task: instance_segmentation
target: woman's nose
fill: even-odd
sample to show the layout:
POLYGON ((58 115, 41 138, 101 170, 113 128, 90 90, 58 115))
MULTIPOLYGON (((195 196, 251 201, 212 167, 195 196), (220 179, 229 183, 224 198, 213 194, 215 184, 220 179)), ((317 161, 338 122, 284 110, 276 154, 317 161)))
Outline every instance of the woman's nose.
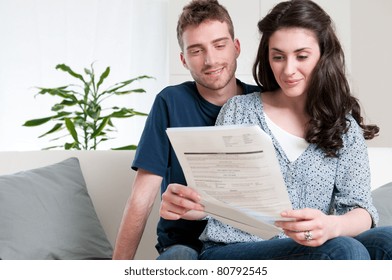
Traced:
POLYGON ((289 57, 286 61, 286 63, 284 69, 284 74, 288 76, 290 76, 296 73, 296 65, 295 61, 292 60, 294 59, 289 59, 289 57))

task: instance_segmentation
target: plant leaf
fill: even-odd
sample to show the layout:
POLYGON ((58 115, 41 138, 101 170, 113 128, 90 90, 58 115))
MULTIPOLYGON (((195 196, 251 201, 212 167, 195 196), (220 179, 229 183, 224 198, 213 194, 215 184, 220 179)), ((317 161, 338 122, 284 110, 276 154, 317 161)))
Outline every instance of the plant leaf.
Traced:
POLYGON ((61 129, 62 128, 62 124, 60 123, 58 123, 54 125, 52 129, 51 129, 45 133, 39 136, 38 138, 41 138, 47 135, 55 132, 61 129))
POLYGON ((64 91, 66 92, 66 90, 64 90, 68 88, 68 86, 61 86, 63 87, 51 88, 49 88, 37 87, 37 89, 41 90, 37 93, 39 94, 43 94, 41 95, 48 93, 52 95, 56 95, 55 92, 64 91))
POLYGON ((75 128, 74 124, 71 119, 67 118, 64 118, 67 129, 76 143, 79 143, 78 138, 77 132, 75 128))
POLYGON ((116 148, 112 148, 111 150, 136 150, 137 148, 137 146, 135 145, 126 145, 128 146, 124 146, 116 148))
POLYGON ((121 108, 121 109, 110 114, 109 116, 115 118, 128 118, 136 115, 141 116, 147 116, 148 114, 136 111, 132 110, 134 109, 126 108, 121 108))
POLYGON ((109 89, 103 92, 104 93, 112 93, 134 82, 135 81, 143 79, 149 79, 153 78, 153 77, 145 75, 141 76, 139 76, 135 78, 121 82, 117 83, 114 85, 109 89))
POLYGON ((117 95, 124 95, 132 93, 145 93, 146 91, 144 89, 140 88, 138 89, 134 89, 126 91, 119 91, 113 92, 117 95))
POLYGON ((57 113, 57 115, 52 117, 52 119, 63 120, 64 120, 64 117, 67 116, 71 115, 72 114, 71 112, 61 111, 57 113))
POLYGON ((103 82, 108 76, 110 72, 110 67, 107 67, 105 71, 101 74, 99 81, 97 84, 97 90, 98 90, 100 86, 103 82))
POLYGON ((59 69, 68 73, 72 76, 80 80, 84 83, 85 83, 84 79, 82 75, 75 72, 68 66, 64 64, 59 64, 54 68, 59 69))
POLYGON ((91 138, 96 138, 102 131, 108 123, 110 119, 109 117, 104 117, 106 118, 103 118, 98 128, 92 133, 91 138))
POLYGON ((63 147, 62 145, 58 145, 56 146, 51 146, 44 148, 41 149, 43 150, 49 150, 58 148, 63 147))
POLYGON ((76 98, 75 99, 69 100, 70 99, 65 99, 60 103, 59 104, 66 106, 72 106, 78 104, 78 102, 76 98))
POLYGON ((80 149, 77 143, 75 142, 71 143, 66 143, 64 144, 64 148, 65 150, 69 150, 75 148, 76 150, 80 150, 80 149))
POLYGON ((37 94, 42 94, 40 95, 47 94, 47 93, 53 96, 58 96, 64 98, 73 99, 71 100, 77 101, 77 99, 74 94, 75 92, 71 90, 65 90, 68 86, 64 87, 54 88, 46 88, 38 87, 39 91, 40 90, 37 94))
POLYGON ((53 118, 55 117, 53 116, 49 117, 37 119, 34 119, 26 121, 23 125, 24 126, 30 127, 34 126, 38 126, 43 124, 49 121, 53 118))
POLYGON ((60 104, 55 104, 51 109, 51 111, 56 112, 61 110, 64 109, 64 105, 60 104))
POLYGON ((90 69, 84 68, 85 73, 88 75, 92 75, 92 71, 88 70, 90 69))

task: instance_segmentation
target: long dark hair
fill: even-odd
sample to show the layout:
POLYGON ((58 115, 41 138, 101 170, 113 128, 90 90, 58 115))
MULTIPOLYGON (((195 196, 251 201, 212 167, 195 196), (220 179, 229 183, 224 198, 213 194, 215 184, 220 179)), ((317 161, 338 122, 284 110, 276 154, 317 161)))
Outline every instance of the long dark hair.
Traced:
POLYGON ((339 150, 343 145, 342 135, 347 131, 349 125, 346 118, 347 114, 351 114, 363 130, 364 139, 372 139, 379 133, 379 127, 375 125, 364 125, 358 100, 351 93, 350 87, 346 77, 344 52, 336 35, 332 20, 326 12, 317 4, 309 0, 292 0, 277 4, 268 15, 258 22, 259 31, 262 35, 253 69, 253 75, 257 84, 263 87, 265 91, 273 91, 280 88, 273 74, 269 61, 269 40, 273 33, 279 29, 295 27, 303 28, 313 31, 318 40, 321 56, 313 72, 307 88, 306 112, 310 117, 305 137, 308 142, 316 144, 325 151, 327 156, 337 156, 339 150))

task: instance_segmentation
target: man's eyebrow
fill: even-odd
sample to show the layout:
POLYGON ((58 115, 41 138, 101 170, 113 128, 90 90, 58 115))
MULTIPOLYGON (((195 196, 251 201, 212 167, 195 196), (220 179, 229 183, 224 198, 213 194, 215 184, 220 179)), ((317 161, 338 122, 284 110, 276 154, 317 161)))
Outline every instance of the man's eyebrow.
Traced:
POLYGON ((213 40, 213 43, 221 42, 222 41, 227 41, 231 39, 228 37, 223 37, 213 40))
MULTIPOLYGON (((215 39, 211 42, 214 44, 219 42, 231 40, 230 39, 229 37, 222 37, 220 38, 215 39)), ((202 44, 195 44, 191 45, 186 48, 187 50, 189 49, 201 47, 204 45, 202 44)))

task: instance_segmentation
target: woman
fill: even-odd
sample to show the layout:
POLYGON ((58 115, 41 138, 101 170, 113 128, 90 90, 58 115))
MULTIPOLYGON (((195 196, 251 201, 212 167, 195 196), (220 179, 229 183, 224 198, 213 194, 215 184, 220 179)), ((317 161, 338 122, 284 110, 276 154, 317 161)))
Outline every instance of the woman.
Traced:
MULTIPOLYGON (((351 94, 349 85, 345 75, 344 55, 330 18, 321 7, 311 1, 303 0, 280 2, 258 25, 262 36, 253 70, 254 77, 258 85, 263 87, 263 92, 234 97, 225 104, 218 117, 216 125, 247 124, 257 124, 271 136, 289 195, 294 210, 284 211, 281 215, 295 220, 275 223, 285 232, 270 240, 265 240, 234 228, 207 216, 208 223, 200 238, 205 245, 199 259, 392 259, 392 227, 376 228, 378 214, 372 203, 370 188, 370 173, 365 139, 372 139, 380 131, 377 126, 363 124, 358 102, 351 94)), ((186 202, 173 199, 169 192, 164 199, 172 203, 162 204, 161 215, 168 218, 200 218, 201 214, 192 210, 202 210, 194 193, 183 194, 181 186, 169 186, 171 191, 183 197, 186 202)))

